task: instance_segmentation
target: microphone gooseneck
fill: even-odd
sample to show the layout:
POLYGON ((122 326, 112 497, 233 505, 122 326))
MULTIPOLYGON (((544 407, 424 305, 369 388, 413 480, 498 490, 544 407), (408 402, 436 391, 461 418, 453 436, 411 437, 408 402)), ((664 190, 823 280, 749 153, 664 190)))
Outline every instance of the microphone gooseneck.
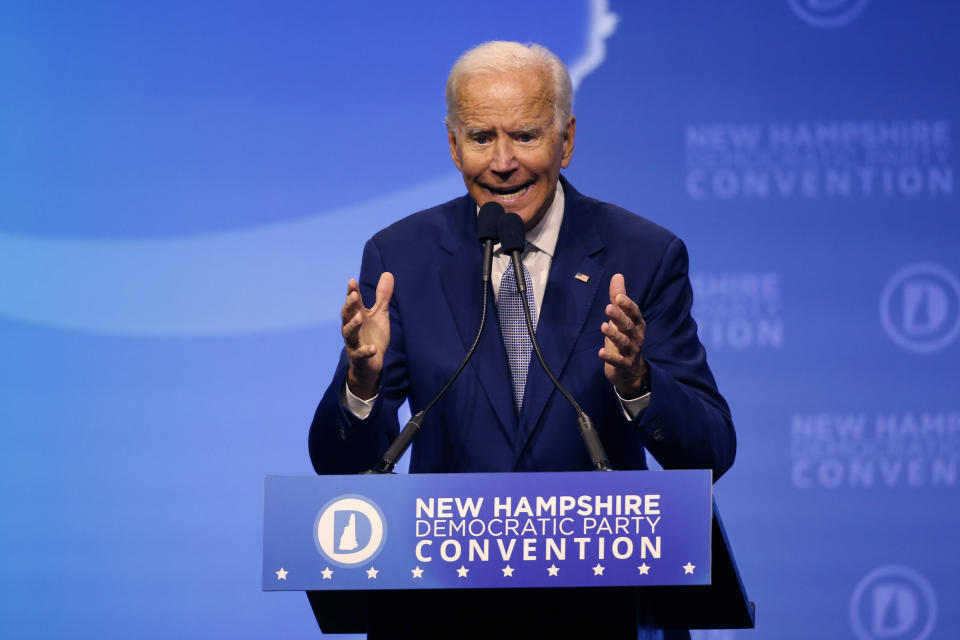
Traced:
POLYGON ((441 389, 425 407, 410 419, 376 465, 365 474, 381 474, 392 473, 397 463, 409 447, 420 429, 427 413, 448 390, 471 358, 480 340, 484 328, 488 305, 488 294, 494 243, 497 239, 497 221, 505 214, 502 206, 495 202, 488 202, 481 207, 477 218, 478 238, 483 244, 484 252, 481 276, 482 284, 482 307, 480 324, 474 340, 460 364, 441 389))
POLYGON ((573 397, 560 383, 545 361, 535 336, 530 308, 526 296, 526 285, 521 258, 522 251, 525 247, 525 231, 522 219, 516 213, 507 213, 498 220, 497 229, 501 246, 510 256, 513 264, 518 293, 522 303, 526 324, 534 352, 546 374, 554 385, 574 408, 577 414, 579 429, 594 468, 599 471, 609 471, 613 470, 598 434, 590 419, 573 397))

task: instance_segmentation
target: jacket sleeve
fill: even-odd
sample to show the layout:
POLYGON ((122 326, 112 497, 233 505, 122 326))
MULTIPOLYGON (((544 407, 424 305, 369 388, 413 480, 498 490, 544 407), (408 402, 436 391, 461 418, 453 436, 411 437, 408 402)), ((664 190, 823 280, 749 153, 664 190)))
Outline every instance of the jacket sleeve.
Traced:
POLYGON ((711 468, 716 481, 732 464, 735 456, 736 438, 729 407, 719 392, 706 360, 706 353, 697 335, 697 326, 691 315, 693 296, 688 274, 688 254, 681 239, 675 238, 668 245, 647 295, 641 304, 647 327, 643 351, 650 370, 651 403, 636 419, 643 444, 664 468, 711 468))

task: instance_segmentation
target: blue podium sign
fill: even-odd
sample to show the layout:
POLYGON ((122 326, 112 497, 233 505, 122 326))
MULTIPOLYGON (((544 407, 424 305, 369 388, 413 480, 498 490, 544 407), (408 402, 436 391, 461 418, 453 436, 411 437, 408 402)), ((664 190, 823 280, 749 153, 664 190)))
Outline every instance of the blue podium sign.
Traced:
POLYGON ((263 590, 338 590, 492 588, 600 586, 709 585, 711 580, 712 473, 706 469, 669 471, 315 476, 267 476, 265 483, 263 590))

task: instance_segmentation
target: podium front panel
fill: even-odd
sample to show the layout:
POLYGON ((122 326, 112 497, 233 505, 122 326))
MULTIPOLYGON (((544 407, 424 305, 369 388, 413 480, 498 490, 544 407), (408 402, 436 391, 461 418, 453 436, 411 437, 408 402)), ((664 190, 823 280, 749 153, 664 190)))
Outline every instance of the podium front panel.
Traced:
POLYGON ((314 476, 270 476, 265 479, 263 590, 347 590, 708 585, 711 579, 712 474, 707 470, 597 472, 314 476))

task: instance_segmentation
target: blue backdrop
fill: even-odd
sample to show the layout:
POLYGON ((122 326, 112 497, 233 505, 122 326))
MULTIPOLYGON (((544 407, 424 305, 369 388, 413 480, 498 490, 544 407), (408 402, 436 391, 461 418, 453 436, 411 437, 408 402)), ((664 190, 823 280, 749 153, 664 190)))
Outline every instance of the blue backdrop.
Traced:
POLYGON ((770 638, 946 639, 960 636, 958 472, 960 453, 960 265, 953 127, 960 121, 960 5, 932 0, 777 0, 762 2, 569 0, 564 2, 399 3, 356 0, 348 3, 294 2, 5 2, 0 7, 0 490, 2 496, 0 637, 315 637, 316 627, 304 597, 259 591, 263 475, 310 473, 305 432, 339 351, 338 313, 347 278, 357 272, 363 240, 400 216, 459 195, 464 187, 447 155, 442 84, 457 54, 491 38, 543 42, 569 63, 576 84, 577 150, 567 176, 579 190, 638 212, 682 235, 690 249, 696 320, 740 435, 737 463, 715 488, 750 596, 758 603, 758 630, 696 633, 701 639, 770 638))

